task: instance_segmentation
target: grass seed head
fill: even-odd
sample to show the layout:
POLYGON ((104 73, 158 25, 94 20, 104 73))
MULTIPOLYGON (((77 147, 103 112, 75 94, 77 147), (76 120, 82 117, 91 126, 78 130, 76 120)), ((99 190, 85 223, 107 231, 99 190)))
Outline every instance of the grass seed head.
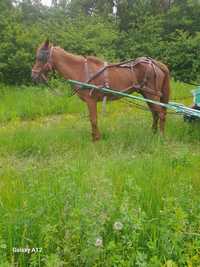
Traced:
POLYGON ((116 221, 113 226, 113 229, 117 231, 119 231, 123 229, 123 225, 120 221, 116 221))
POLYGON ((103 241, 101 237, 100 237, 96 239, 95 246, 98 247, 102 247, 103 245, 103 241))

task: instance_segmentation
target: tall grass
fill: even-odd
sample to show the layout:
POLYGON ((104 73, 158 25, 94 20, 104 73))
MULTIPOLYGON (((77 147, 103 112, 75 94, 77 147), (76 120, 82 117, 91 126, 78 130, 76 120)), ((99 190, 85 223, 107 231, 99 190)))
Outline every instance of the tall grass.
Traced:
POLYGON ((32 119, 53 114, 62 114, 69 111, 72 112, 80 112, 81 108, 79 106, 79 102, 74 103, 74 98, 68 102, 69 97, 67 93, 69 89, 66 84, 66 88, 64 96, 55 95, 55 93, 46 87, 39 87, 23 86, 19 88, 13 87, 7 87, 0 84, 0 122, 4 122, 12 120, 17 120, 32 119))
MULTIPOLYGON (((2 116, 0 120, 4 123, 0 130, 0 266, 140 266, 200 266, 200 238, 199 228, 200 217, 199 194, 200 189, 199 174, 199 158, 200 128, 198 124, 192 125, 184 123, 182 117, 170 115, 168 119, 165 139, 152 134, 150 129, 151 119, 150 113, 138 110, 119 102, 109 104, 106 117, 100 116, 100 126, 104 138, 94 145, 90 139, 90 127, 84 106, 75 98, 68 99, 63 115, 55 116, 52 106, 60 108, 58 99, 51 99, 52 105, 46 104, 46 93, 40 89, 34 90, 30 88, 32 106, 38 106, 38 92, 40 96, 40 104, 44 111, 38 114, 32 111, 26 117, 21 117, 22 106, 26 106, 29 91, 11 90, 7 97, 13 100, 9 95, 20 94, 23 105, 16 106, 17 116, 11 116, 11 122, 6 123, 2 116), (43 248, 40 253, 13 253, 13 248, 27 248, 43 248), (116 223, 122 227, 116 229, 116 223)), ((177 96, 187 95, 186 88, 184 94, 176 92, 177 96)), ((11 106, 9 104, 4 106, 4 111, 11 106)), ((179 90, 176 83, 174 89, 179 90)))

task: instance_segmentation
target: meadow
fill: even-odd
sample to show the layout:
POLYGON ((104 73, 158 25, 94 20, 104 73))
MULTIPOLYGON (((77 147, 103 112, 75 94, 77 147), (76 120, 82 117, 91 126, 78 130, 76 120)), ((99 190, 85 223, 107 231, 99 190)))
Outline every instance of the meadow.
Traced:
MULTIPOLYGON (((180 115, 168 114, 165 138, 151 133, 151 114, 121 101, 108 103, 106 116, 101 114, 101 103, 99 107, 99 124, 103 139, 96 143, 91 143, 90 126, 86 106, 76 97, 61 97, 52 95, 46 88, 34 87, 7 87, 1 84, 0 89, 0 230, 0 267, 9 267, 44 266, 48 267, 75 266, 96 266, 109 267, 113 266, 136 267, 183 267, 200 267, 200 203, 199 199, 200 187, 200 123, 186 123, 180 115), (31 248, 29 252, 16 252, 20 248, 31 248)), ((172 81, 172 98, 179 98, 190 95, 190 90, 194 87, 172 81)), ((188 105, 192 104, 192 99, 181 101, 188 105)))

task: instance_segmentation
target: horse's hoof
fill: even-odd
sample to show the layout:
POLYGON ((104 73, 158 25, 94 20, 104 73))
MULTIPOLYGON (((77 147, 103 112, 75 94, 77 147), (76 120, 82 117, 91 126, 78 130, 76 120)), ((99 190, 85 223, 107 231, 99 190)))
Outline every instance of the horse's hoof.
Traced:
POLYGON ((152 132, 155 136, 158 132, 157 129, 152 128, 152 132))
POLYGON ((100 140, 100 138, 93 138, 92 140, 94 143, 100 140))
POLYGON ((95 142, 99 141, 101 139, 100 135, 96 135, 98 136, 93 136, 92 141, 95 142))

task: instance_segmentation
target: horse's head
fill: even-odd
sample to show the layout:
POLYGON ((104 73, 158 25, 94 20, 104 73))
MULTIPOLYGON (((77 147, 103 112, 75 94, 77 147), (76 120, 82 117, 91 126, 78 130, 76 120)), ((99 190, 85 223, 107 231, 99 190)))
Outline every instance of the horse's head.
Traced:
POLYGON ((38 82, 46 82, 47 80, 47 73, 53 69, 52 62, 52 55, 53 45, 52 47, 49 43, 49 40, 47 39, 44 44, 43 44, 37 49, 36 56, 36 60, 34 65, 32 69, 32 80, 37 83, 38 82))

